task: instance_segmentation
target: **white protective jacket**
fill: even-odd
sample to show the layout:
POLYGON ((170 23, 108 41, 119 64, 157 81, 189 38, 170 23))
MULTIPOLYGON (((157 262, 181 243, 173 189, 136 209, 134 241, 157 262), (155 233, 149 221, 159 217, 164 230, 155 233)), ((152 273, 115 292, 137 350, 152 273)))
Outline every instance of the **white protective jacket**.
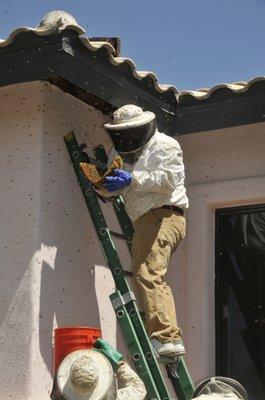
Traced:
POLYGON ((117 392, 117 400, 144 400, 146 396, 146 390, 144 385, 142 381, 136 373, 132 369, 128 364, 122 362, 118 369, 116 373, 118 385, 119 388, 117 392))
MULTIPOLYGON (((183 153, 177 140, 158 131, 156 131, 154 135, 141 152, 139 157, 134 164, 130 164, 124 163, 124 170, 132 172, 132 182, 120 192, 124 199, 126 210, 132 221, 134 221, 151 209, 160 207, 163 205, 176 205, 184 209, 188 208, 188 200, 184 184, 185 176, 183 160, 183 153)), ((109 153, 109 165, 117 154, 114 148, 109 153)), ((118 195, 118 191, 111 195, 118 195)))

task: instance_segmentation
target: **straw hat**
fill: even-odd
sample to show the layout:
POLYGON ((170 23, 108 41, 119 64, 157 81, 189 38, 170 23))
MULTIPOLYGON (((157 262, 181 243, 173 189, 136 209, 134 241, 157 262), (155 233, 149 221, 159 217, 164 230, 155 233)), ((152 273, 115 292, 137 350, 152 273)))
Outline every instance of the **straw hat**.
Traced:
POLYGON ((155 119, 155 115, 153 112, 145 111, 140 107, 135 105, 129 104, 124 106, 123 106, 116 110, 113 114, 113 121, 110 123, 104 124, 105 128, 109 130, 120 130, 134 128, 148 123, 155 119))
POLYGON ((71 353, 64 358, 58 370, 57 377, 57 383, 60 391, 67 400, 101 400, 105 399, 112 400, 116 399, 116 386, 114 373, 110 362, 100 353, 91 349, 87 349, 83 350, 78 350, 71 353))

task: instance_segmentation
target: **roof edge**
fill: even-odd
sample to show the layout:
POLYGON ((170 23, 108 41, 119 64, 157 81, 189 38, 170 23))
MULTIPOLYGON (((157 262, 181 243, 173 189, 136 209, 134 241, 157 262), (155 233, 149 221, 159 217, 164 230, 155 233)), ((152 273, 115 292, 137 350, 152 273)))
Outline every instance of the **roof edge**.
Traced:
POLYGON ((170 93, 177 103, 177 99, 178 89, 173 85, 160 84, 157 76, 155 73, 148 71, 138 71, 134 62, 129 58, 121 57, 117 56, 116 50, 109 41, 101 41, 90 39, 86 36, 85 37, 86 31, 78 23, 74 17, 68 13, 64 11, 55 10, 45 15, 37 27, 33 28, 25 26, 13 30, 6 39, 0 39, 0 48, 5 47, 14 42, 14 41, 19 34, 25 32, 31 32, 41 36, 47 36, 58 33, 59 34, 68 29, 74 31, 78 34, 81 41, 89 50, 96 51, 104 47, 108 53, 110 62, 117 67, 122 64, 126 64, 130 67, 132 75, 140 81, 146 78, 151 80, 155 90, 161 94, 170 93))

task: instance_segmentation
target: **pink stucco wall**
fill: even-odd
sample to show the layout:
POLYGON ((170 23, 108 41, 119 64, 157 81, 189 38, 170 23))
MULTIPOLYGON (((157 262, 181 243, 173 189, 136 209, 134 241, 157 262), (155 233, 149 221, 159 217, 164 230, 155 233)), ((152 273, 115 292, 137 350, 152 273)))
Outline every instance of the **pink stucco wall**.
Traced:
POLYGON ((186 262, 182 265, 185 270, 186 299, 185 314, 185 324, 186 342, 188 346, 187 360, 192 374, 197 382, 215 373, 215 301, 214 296, 215 264, 215 210, 221 208, 248 204, 265 203, 265 168, 264 159, 265 137, 264 133, 265 123, 259 123, 222 130, 180 136, 179 140, 183 149, 186 167, 188 193, 190 201, 190 208, 188 214, 187 233, 184 250, 186 262))
MULTIPOLYGON (((115 317, 108 295, 114 291, 113 281, 102 254, 63 142, 63 134, 73 129, 80 142, 86 141, 90 150, 98 143, 109 144, 102 126, 105 118, 100 112, 86 105, 47 83, 35 82, 0 89, 1 152, 0 163, 0 175, 1 185, 0 208, 1 221, 0 230, 1 271, 0 288, 0 360, 2 366, 0 400, 12 397, 18 400, 48 399, 52 380, 52 331, 55 326, 72 325, 100 326, 106 339, 125 352, 117 329, 115 317)), ((191 205, 188 215, 188 229, 186 239, 172 259, 168 277, 175 296, 178 319, 183 331, 185 343, 188 351, 187 361, 195 382, 214 373, 214 210, 221 207, 246 203, 264 202, 265 169, 263 160, 264 138, 264 123, 212 132, 189 135, 178 137, 184 151, 188 189, 191 205)), ((111 207, 105 206, 105 214, 111 226, 118 229, 111 207)), ((130 260, 124 244, 118 243, 126 269, 130 267, 130 260)))
POLYGON ((1 247, 0 316, 0 359, 2 364, 0 399, 5 399, 11 396, 17 399, 48 399, 51 386, 52 352, 52 331, 55 326, 72 325, 101 326, 107 339, 116 344, 116 326, 108 296, 113 291, 114 286, 97 241, 67 153, 63 139, 63 134, 73 129, 81 141, 86 140, 91 147, 98 142, 107 144, 105 135, 102 129, 103 115, 46 83, 30 83, 1 89, 0 95, 1 145, 1 192, 0 203, 1 223, 0 227, 1 247))
MULTIPOLYGON (((0 357, 2 368, 0 376, 0 400, 12 397, 18 400, 48 400, 52 384, 52 333, 55 326, 78 325, 101 327, 104 337, 120 350, 126 352, 117 328, 115 315, 108 297, 114 290, 113 279, 104 259, 80 190, 75 177, 63 139, 64 133, 74 130, 80 142, 85 141, 90 152, 95 145, 101 143, 108 149, 110 144, 102 127, 105 118, 102 113, 86 105, 48 83, 34 82, 0 89, 1 152, 0 163, 1 190, 0 203, 1 224, 0 229, 1 272, 0 289, 0 357)), ((103 208, 109 225, 115 230, 119 230, 112 208, 107 205, 103 208)), ((116 242, 126 269, 130 269, 130 258, 124 243, 116 242)), ((171 280, 176 281, 176 271, 172 267, 171 280)))

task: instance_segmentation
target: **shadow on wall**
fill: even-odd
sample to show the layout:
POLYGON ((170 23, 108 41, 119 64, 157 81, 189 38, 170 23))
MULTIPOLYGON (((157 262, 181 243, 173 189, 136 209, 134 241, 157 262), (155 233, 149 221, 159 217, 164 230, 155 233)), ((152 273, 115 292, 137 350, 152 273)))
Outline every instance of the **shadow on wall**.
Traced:
POLYGON ((57 139, 60 143, 60 154, 54 162, 52 157, 45 157, 42 161, 42 168, 41 187, 44 192, 41 197, 40 214, 40 223, 42 258, 40 291, 39 334, 40 352, 48 369, 52 374, 52 358, 51 345, 52 341, 51 334, 55 325, 60 327, 74 325, 100 327, 100 322, 95 285, 94 265, 100 261, 104 263, 97 240, 94 236, 93 226, 75 177, 73 168, 69 161, 67 150, 63 149, 64 143, 61 135, 56 139, 53 134, 52 139, 48 136, 44 136, 42 145, 50 155, 56 146, 52 142, 57 139))
POLYGON ((0 175, 1 181, 0 214, 1 218, 0 231, 1 262, 0 269, 1 273, 0 286, 0 358, 2 367, 0 379, 1 391, 0 396, 1 400, 13 394, 27 398, 30 384, 31 352, 31 327, 34 320, 34 313, 32 301, 32 269, 29 263, 35 250, 35 227, 37 216, 37 204, 32 200, 33 186, 36 181, 36 170, 35 166, 36 156, 32 149, 38 149, 38 136, 34 134, 38 129, 40 123, 38 114, 32 115, 32 107, 33 101, 37 102, 38 93, 32 86, 29 94, 24 88, 1 88, 0 95, 1 144, 0 151, 0 175))
POLYGON ((94 278, 88 279, 90 274, 86 265, 83 267, 77 262, 73 262, 73 267, 72 280, 69 281, 69 273, 65 274, 65 263, 63 258, 57 257, 53 268, 46 262, 42 262, 39 318, 39 338, 40 352, 49 372, 52 376, 52 334, 55 324, 59 327, 76 325, 100 327, 100 323, 98 313, 98 307, 95 293, 94 278), (78 277, 82 279, 79 282, 79 288, 75 287, 78 277), (87 279, 83 278, 87 275, 87 279))
POLYGON ((52 372, 52 353, 51 348, 53 327, 74 325, 100 327, 101 323, 95 285, 95 265, 106 265, 84 200, 75 175, 63 138, 64 133, 74 130, 80 142, 87 142, 90 153, 93 147, 100 143, 106 144, 106 134, 102 128, 104 120, 103 114, 55 88, 47 84, 44 91, 43 118, 43 131, 41 137, 41 152, 42 156, 40 161, 41 179, 40 186, 42 191, 39 217, 40 225, 39 249, 45 243, 45 250, 40 272, 39 335, 40 353, 49 371, 52 372))
MULTIPOLYGON (((78 133, 81 141, 87 141, 91 149, 95 144, 107 142, 102 126, 104 118, 102 114, 49 85, 35 82, 0 89, 1 146, 0 151, 0 171, 1 183, 0 214, 1 218, 0 231, 1 264, 0 297, 0 360, 5 366, 0 378, 1 390, 0 399, 12 396, 18 399, 37 398, 51 389, 52 358, 52 335, 54 327, 59 326, 80 325, 100 327, 100 320, 95 285, 95 265, 105 266, 105 262, 71 164, 62 136, 68 131, 73 130, 78 133)), ((98 284, 98 292, 103 287, 98 284)))

